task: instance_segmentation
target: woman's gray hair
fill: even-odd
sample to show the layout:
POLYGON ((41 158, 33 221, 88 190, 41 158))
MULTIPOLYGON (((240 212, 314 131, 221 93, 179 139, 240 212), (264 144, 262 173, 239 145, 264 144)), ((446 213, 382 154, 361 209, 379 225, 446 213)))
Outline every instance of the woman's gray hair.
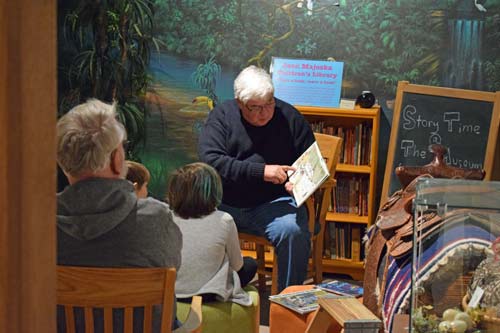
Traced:
POLYGON ((274 94, 274 88, 271 76, 263 69, 252 65, 247 67, 240 72, 234 82, 234 88, 235 98, 245 104, 252 99, 262 99, 274 94))
POLYGON ((116 118, 116 104, 107 104, 95 99, 91 99, 84 103, 79 105, 70 110, 67 114, 60 118, 57 124, 57 160, 59 164, 64 171, 72 176, 77 177, 86 172, 94 173, 103 169, 110 163, 111 154, 126 138, 126 131, 124 127, 116 118))

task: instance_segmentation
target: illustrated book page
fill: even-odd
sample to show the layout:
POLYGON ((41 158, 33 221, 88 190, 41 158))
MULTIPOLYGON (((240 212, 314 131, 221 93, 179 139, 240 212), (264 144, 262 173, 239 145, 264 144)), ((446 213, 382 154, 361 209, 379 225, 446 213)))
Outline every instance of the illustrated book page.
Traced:
POLYGON ((289 171, 289 181, 293 183, 293 194, 298 206, 302 205, 303 202, 326 180, 327 180, 330 175, 326 164, 323 158, 316 140, 292 165, 295 169, 295 171, 289 171))

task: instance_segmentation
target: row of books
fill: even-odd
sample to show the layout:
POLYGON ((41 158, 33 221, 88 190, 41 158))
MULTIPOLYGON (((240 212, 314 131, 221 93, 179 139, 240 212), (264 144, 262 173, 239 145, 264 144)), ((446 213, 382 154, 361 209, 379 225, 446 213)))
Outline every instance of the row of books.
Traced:
POLYGON ((334 126, 323 121, 320 121, 311 123, 311 126, 314 132, 338 136, 343 140, 341 149, 339 162, 344 164, 361 165, 370 165, 371 161, 371 147, 372 127, 371 122, 362 122, 353 127, 334 126))
POLYGON ((356 214, 362 216, 368 216, 368 205, 369 179, 367 175, 357 174, 337 173, 336 176, 337 185, 332 191, 331 202, 329 210, 336 213, 341 213, 356 214))
POLYGON ((366 226, 362 224, 347 223, 339 222, 327 222, 325 226, 324 248, 323 253, 323 258, 336 259, 351 259, 354 261, 361 261, 364 257, 364 248, 362 245, 362 238, 366 231, 366 226))

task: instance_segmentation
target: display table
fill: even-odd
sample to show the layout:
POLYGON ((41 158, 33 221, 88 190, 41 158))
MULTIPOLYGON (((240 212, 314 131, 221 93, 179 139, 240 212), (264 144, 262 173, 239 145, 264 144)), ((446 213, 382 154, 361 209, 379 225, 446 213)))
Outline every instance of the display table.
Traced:
MULTIPOLYGON (((314 318, 315 312, 302 315, 294 311, 272 302, 270 303, 269 326, 269 333, 280 333, 284 332, 291 333, 304 333, 306 330, 309 324, 314 318)), ((312 289, 314 285, 299 285, 297 286, 291 286, 284 289, 280 294, 302 291, 312 289)), ((341 331, 341 327, 333 321, 326 332, 327 333, 338 333, 341 331)))

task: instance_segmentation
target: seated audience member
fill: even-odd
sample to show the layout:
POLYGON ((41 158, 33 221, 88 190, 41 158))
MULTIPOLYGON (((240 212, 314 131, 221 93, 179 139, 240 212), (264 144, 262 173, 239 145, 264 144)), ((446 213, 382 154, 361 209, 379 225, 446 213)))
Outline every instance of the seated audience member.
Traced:
POLYGON ((252 301, 249 296, 242 288, 247 285, 256 273, 257 265, 254 259, 247 257, 243 258, 240 249, 236 225, 230 215, 217 209, 222 197, 222 186, 220 178, 215 169, 204 163, 192 163, 178 169, 170 176, 167 194, 167 200, 174 213, 174 220, 183 233, 182 263, 176 279, 176 294, 179 301, 189 301, 193 295, 202 295, 204 302, 217 300, 222 301, 230 301, 247 306, 251 305, 252 301))
POLYGON ((293 186, 288 180, 287 171, 294 170, 290 166, 315 140, 312 130, 303 116, 291 105, 274 97, 274 88, 271 77, 265 70, 250 65, 240 72, 234 82, 235 98, 218 105, 211 111, 199 137, 199 152, 200 160, 214 167, 219 173, 222 179, 224 192, 220 209, 232 215, 239 231, 264 237, 272 243, 276 251, 278 263, 278 292, 290 285, 302 284, 307 273, 308 258, 310 251, 310 236, 307 220, 307 211, 305 205, 298 207, 289 192, 293 186))
MULTIPOLYGON (((126 137, 126 132, 122 124, 116 120, 115 106, 93 99, 75 107, 59 119, 57 126, 57 160, 67 177, 70 185, 57 195, 57 264, 62 265, 102 267, 174 267, 179 270, 181 259, 182 235, 177 225, 173 221, 171 212, 166 204, 151 198, 138 199, 130 182, 124 179, 127 172, 125 161, 125 154, 122 144, 126 137)), ((58 309, 58 332, 64 332, 64 313, 58 309)), ((134 320, 135 332, 142 332, 142 319, 134 320)), ((155 332, 159 331, 159 308, 154 317, 155 332)), ((115 311, 114 316, 121 321, 121 312, 115 311)), ((99 328, 99 317, 95 324, 97 331, 103 331, 99 328)), ((174 326, 178 326, 178 322, 174 320, 174 326)))
POLYGON ((150 173, 146 167, 142 164, 137 162, 127 160, 126 162, 128 170, 127 172, 126 179, 132 182, 136 194, 138 198, 146 198, 148 195, 148 191, 147 187, 149 183, 150 179, 150 173))

